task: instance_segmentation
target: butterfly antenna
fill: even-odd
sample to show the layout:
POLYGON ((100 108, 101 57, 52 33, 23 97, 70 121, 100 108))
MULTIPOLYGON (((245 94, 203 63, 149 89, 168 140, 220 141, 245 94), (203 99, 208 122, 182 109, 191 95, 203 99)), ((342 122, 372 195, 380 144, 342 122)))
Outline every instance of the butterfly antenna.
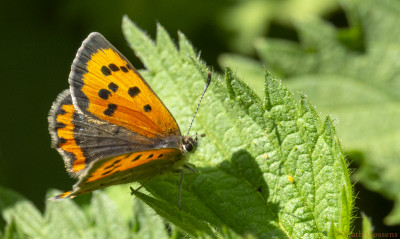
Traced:
POLYGON ((188 130, 187 135, 188 136, 193 123, 195 117, 197 113, 201 102, 209 85, 211 81, 211 72, 209 72, 208 75, 207 81, 203 92, 201 96, 195 112, 192 119, 188 130))

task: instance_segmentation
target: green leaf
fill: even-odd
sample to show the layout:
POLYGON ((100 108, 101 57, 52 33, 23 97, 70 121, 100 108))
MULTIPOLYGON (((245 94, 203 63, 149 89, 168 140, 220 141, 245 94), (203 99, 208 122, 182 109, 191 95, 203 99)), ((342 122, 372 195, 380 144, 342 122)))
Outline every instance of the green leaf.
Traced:
POLYGON ((400 197, 396 198, 395 204, 393 209, 389 215, 384 219, 384 222, 389 225, 393 225, 398 224, 398 223, 400 220, 400 197))
POLYGON ((93 197, 91 203, 91 210, 96 226, 101 229, 100 231, 96 230, 96 234, 95 238, 105 238, 103 239, 112 238, 119 238, 123 239, 125 238, 129 238, 129 225, 127 221, 123 220, 114 202, 105 195, 100 193, 94 192, 93 197))
POLYGON ((370 220, 362 211, 361 216, 362 214, 362 232, 363 238, 368 239, 373 239, 373 228, 370 220))
MULTIPOLYGON (((396 1, 384 0, 380 1, 368 0, 364 1, 348 0, 341 2, 347 15, 350 26, 348 29, 338 29, 330 24, 319 19, 311 19, 307 21, 300 21, 296 23, 301 44, 275 39, 264 39, 256 42, 256 47, 262 61, 261 63, 255 62, 249 66, 242 64, 246 58, 229 55, 221 56, 220 61, 223 66, 230 65, 242 75, 247 82, 257 81, 263 74, 262 64, 285 79, 285 84, 293 91, 301 91, 308 95, 311 101, 317 105, 319 111, 338 120, 338 133, 343 141, 344 148, 351 158, 360 165, 360 170, 356 174, 356 178, 371 190, 378 191, 387 197, 395 201, 395 207, 385 221, 388 225, 400 224, 400 182, 397 178, 397 173, 400 169, 400 148, 397 143, 400 139, 400 130, 399 126, 400 118, 400 70, 398 58, 400 54, 400 45, 398 41, 400 37, 400 19, 397 14, 400 9, 400 3, 396 1)), ((259 88, 255 88, 258 95, 263 94, 259 88)))
MULTIPOLYGON (((165 226, 162 219, 155 214, 153 210, 139 200, 132 201, 132 197, 128 194, 130 188, 121 186, 108 189, 107 193, 112 195, 113 200, 101 191, 94 192, 89 208, 86 204, 80 205, 73 200, 46 201, 46 207, 43 216, 30 202, 11 190, 0 188, 0 207, 3 217, 7 223, 4 233, 0 232, 4 238, 72 238, 76 239, 105 238, 170 238, 169 232, 165 226), (124 207, 125 212, 121 212, 115 202, 122 202, 121 198, 125 198, 124 204, 119 206, 124 207), (128 211, 130 216, 126 217, 128 211), (122 191, 117 189, 122 187, 122 191)), ((47 198, 60 192, 53 190, 48 193, 47 198)), ((175 236, 180 235, 175 229, 171 229, 175 236)))
POLYGON ((265 70, 261 64, 261 63, 253 59, 236 54, 230 54, 226 53, 219 56, 218 61, 221 66, 226 67, 232 66, 232 68, 236 75, 245 81, 254 91, 259 97, 263 97, 264 93, 263 88, 264 90, 264 78, 265 70))
POLYGON ((255 0, 250 0, 246 1, 238 1, 225 9, 221 15, 221 23, 223 27, 230 31, 233 36, 229 38, 231 47, 237 51, 245 53, 249 53, 253 50, 253 46, 249 43, 254 42, 255 39, 265 34, 268 30, 271 22, 276 22, 283 25, 290 25, 290 22, 295 19, 302 19, 325 14, 333 10, 337 7, 337 2, 332 0, 322 0, 318 1, 306 0, 297 0, 277 1, 269 0, 265 1, 255 0))
POLYGON ((9 239, 17 239, 24 238, 24 235, 22 231, 16 225, 15 221, 12 219, 11 218, 11 222, 8 223, 5 229, 5 235, 3 236, 0 231, 0 238, 9 239))
MULTIPOLYGON (((179 176, 171 174, 162 175, 144 185, 146 191, 139 191, 135 195, 152 207, 157 213, 193 236, 200 237, 207 235, 216 238, 224 228, 242 236, 289 238, 316 238, 327 237, 332 226, 341 231, 349 228, 353 202, 351 185, 347 165, 333 126, 329 117, 322 123, 314 109, 303 96, 298 104, 293 95, 276 79, 268 74, 265 80, 265 100, 259 97, 228 68, 223 81, 217 74, 213 74, 213 79, 201 105, 193 127, 193 132, 205 133, 206 137, 200 139, 200 144, 196 152, 186 156, 198 167, 195 174, 185 176, 182 191, 182 211, 177 206, 179 186, 179 176)), ((146 80, 157 93, 174 116, 184 133, 187 128, 206 80, 208 69, 196 56, 186 39, 180 34, 179 51, 163 27, 158 26, 156 42, 147 37, 135 24, 125 17, 123 23, 123 29, 126 39, 148 69, 142 72, 146 80)))
MULTIPOLYGON (((90 221, 88 217, 84 211, 72 200, 63 200, 61 201, 48 201, 46 204, 46 209, 44 213, 44 217, 47 223, 48 231, 49 238, 94 238, 92 233, 88 233, 90 226, 90 221)), ((60 193, 60 192, 53 190, 46 195, 46 198, 50 198, 52 195, 56 195, 60 193)))
POLYGON ((165 229, 165 223, 162 218, 155 214, 153 210, 142 202, 140 199, 136 199, 133 206, 137 222, 139 226, 138 235, 143 238, 169 238, 168 232, 165 229))
POLYGON ((45 225, 45 221, 38 209, 35 208, 33 204, 25 199, 19 194, 6 188, 0 187, 0 210, 4 219, 8 225, 7 233, 10 235, 16 233, 20 235, 22 233, 30 236, 34 238, 47 238, 46 234, 47 232, 44 226, 45 225), (19 228, 14 228, 17 226, 19 228))

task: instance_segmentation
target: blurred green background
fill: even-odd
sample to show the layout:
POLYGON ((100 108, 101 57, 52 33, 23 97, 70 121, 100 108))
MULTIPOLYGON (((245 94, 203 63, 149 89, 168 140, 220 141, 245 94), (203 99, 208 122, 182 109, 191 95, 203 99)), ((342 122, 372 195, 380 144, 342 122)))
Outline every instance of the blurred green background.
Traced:
MULTIPOLYGON (((74 181, 65 172, 63 162, 56 150, 50 148, 50 137, 48 131, 47 115, 52 103, 60 92, 68 87, 67 81, 72 61, 78 48, 89 33, 95 31, 100 32, 111 42, 139 69, 143 66, 124 40, 121 29, 122 16, 126 14, 141 28, 154 38, 156 23, 160 23, 176 40, 178 30, 183 32, 201 54, 202 59, 214 70, 224 71, 218 64, 218 58, 221 54, 229 52, 243 55, 258 60, 253 44, 261 37, 280 38, 298 42, 298 35, 291 21, 308 17, 319 17, 339 28, 346 28, 348 24, 347 19, 339 3, 333 0, 314 1, 310 0, 263 1, 259 0, 251 0, 247 1, 231 0, 214 1, 210 0, 196 1, 127 0, 121 1, 42 1, 0 1, 1 47, 1 90, 0 185, 16 190, 34 202, 39 208, 43 208, 46 191, 50 188, 69 190, 74 181)), ((384 232, 399 231, 398 227, 388 227, 383 224, 383 219, 392 209, 394 203, 379 194, 368 190, 357 182, 356 187, 356 206, 371 218, 376 231, 384 232)), ((355 154, 351 154, 351 161, 358 162, 355 154)), ((357 169, 358 164, 354 163, 350 167, 357 169)))

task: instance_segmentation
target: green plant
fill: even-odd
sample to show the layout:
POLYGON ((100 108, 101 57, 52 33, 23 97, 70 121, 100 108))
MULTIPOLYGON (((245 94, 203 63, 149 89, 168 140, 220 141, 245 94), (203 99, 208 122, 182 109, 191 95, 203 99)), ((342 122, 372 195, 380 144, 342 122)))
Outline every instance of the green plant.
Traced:
POLYGON ((397 143, 400 139, 399 124, 400 120, 399 103, 400 70, 398 58, 400 54, 400 45, 398 40, 400 36, 398 11, 400 10, 400 2, 384 0, 380 1, 369 0, 363 1, 345 0, 341 2, 349 22, 349 28, 336 28, 329 23, 318 19, 310 19, 306 21, 298 21, 296 24, 300 42, 298 43, 275 39, 259 39, 255 45, 262 62, 250 60, 241 56, 226 54, 220 57, 220 63, 224 66, 228 65, 237 70, 238 74, 256 90, 259 96, 263 93, 259 88, 263 83, 259 80, 264 74, 263 66, 282 77, 288 88, 292 91, 301 91, 308 95, 311 101, 315 103, 321 113, 332 115, 333 119, 338 119, 338 134, 343 141, 343 147, 350 158, 359 164, 360 168, 355 174, 356 179, 370 189, 378 192, 395 201, 394 209, 385 219, 385 223, 389 225, 395 225, 400 223, 400 180, 398 180, 398 170, 400 166, 400 148, 397 143))
MULTIPOLYGON (((201 140, 198 150, 187 157, 198 167, 195 174, 185 176, 182 195, 182 211, 177 208, 179 177, 172 174, 161 175, 148 183, 135 195, 151 207, 160 215, 192 236, 208 238, 224 237, 291 238, 333 238, 342 237, 351 230, 351 220, 353 208, 353 197, 347 164, 330 118, 326 117, 322 123, 314 108, 303 94, 299 103, 280 81, 267 72, 264 81, 264 99, 259 97, 227 67, 224 78, 214 73, 212 83, 202 103, 201 108, 194 124, 193 131, 207 134, 201 140)), ((160 237, 177 236, 177 232, 168 233, 159 219, 152 218, 137 198, 130 214, 131 200, 126 186, 120 198, 112 187, 107 191, 114 201, 100 192, 94 193, 90 206, 79 206, 71 200, 46 203, 46 209, 43 215, 30 203, 19 195, 4 189, 0 190, 0 207, 7 225, 4 233, 7 238, 16 238, 20 235, 27 235, 34 238, 99 238, 130 238, 134 236, 160 237)), ((125 16, 123 23, 123 30, 127 40, 147 69, 140 72, 171 111, 183 130, 187 127, 204 84, 208 70, 200 60, 183 34, 179 33, 179 51, 164 29, 158 25, 156 42, 152 41, 125 16)))

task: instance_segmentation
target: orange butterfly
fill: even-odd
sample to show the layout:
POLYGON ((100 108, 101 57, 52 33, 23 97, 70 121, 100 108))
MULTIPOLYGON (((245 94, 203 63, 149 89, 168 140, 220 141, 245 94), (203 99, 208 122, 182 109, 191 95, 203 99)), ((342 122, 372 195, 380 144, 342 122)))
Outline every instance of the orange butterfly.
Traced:
MULTIPOLYGON (((70 89, 61 93, 53 104, 49 114, 49 130, 52 137, 52 147, 57 149, 62 156, 67 170, 72 177, 78 178, 78 182, 74 185, 72 190, 56 196, 50 199, 74 198, 75 196, 113 185, 148 179, 168 171, 181 171, 185 165, 183 158, 184 154, 193 150, 197 144, 197 138, 182 136, 177 122, 162 102, 128 60, 99 33, 91 33, 83 43, 74 59, 69 77, 70 89)), ((211 80, 210 72, 207 83, 203 93, 202 98, 211 80)))

